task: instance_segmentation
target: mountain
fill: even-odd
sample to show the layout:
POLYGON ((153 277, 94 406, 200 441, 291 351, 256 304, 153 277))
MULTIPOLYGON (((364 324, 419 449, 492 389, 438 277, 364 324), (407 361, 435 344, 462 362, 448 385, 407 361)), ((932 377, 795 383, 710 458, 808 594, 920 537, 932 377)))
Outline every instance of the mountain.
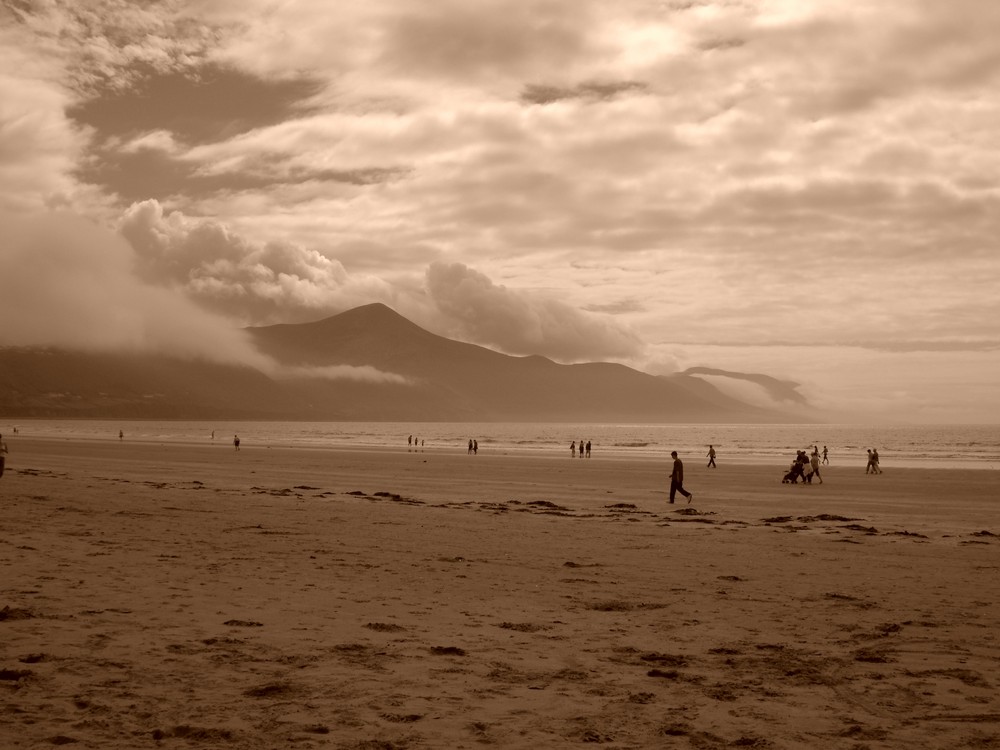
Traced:
POLYGON ((704 380, 690 375, 652 376, 616 363, 560 364, 539 356, 515 357, 432 334, 380 304, 369 304, 317 322, 246 329, 259 350, 286 366, 287 375, 272 378, 251 368, 147 355, 103 354, 17 348, 0 349, 0 413, 7 417, 74 417, 158 419, 261 419, 377 421, 758 422, 800 421, 793 416, 758 408, 729 397, 704 380))

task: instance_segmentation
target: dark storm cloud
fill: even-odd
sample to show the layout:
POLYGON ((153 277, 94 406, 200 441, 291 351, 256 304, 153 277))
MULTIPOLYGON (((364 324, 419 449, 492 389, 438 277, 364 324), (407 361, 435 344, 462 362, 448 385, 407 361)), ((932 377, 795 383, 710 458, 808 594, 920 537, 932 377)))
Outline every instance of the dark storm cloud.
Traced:
POLYGON ((377 167, 339 170, 326 168, 313 169, 300 165, 291 165, 276 156, 261 155, 244 160, 239 170, 207 173, 202 164, 155 148, 122 149, 107 148, 96 150, 93 157, 76 172, 80 179, 88 183, 102 186, 118 195, 123 201, 136 202, 152 199, 163 201, 182 196, 181 203, 188 205, 215 194, 258 190, 312 182, 328 182, 359 186, 373 185, 394 179, 408 171, 401 168, 377 167))
POLYGON ((547 104, 568 99, 583 99, 606 100, 619 95, 645 91, 648 87, 644 83, 632 81, 620 82, 586 82, 573 87, 563 87, 540 84, 530 84, 524 87, 520 97, 522 102, 529 104, 547 104))
POLYGON ((324 84, 315 78, 265 79, 242 70, 211 63, 196 68, 163 72, 150 69, 125 90, 109 84, 94 90, 89 98, 68 109, 67 114, 78 123, 94 128, 100 140, 114 136, 125 139, 150 130, 165 130, 191 145, 222 140, 262 127, 279 123, 309 110, 308 101, 322 90, 324 84))

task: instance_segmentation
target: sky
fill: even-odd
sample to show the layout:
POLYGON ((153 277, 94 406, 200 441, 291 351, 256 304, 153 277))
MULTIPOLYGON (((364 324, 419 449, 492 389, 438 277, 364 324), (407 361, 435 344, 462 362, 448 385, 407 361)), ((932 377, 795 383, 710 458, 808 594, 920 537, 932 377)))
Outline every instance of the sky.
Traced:
MULTIPOLYGON (((657 375, 693 369, 763 374, 797 384, 801 415, 864 422, 1000 422, 1000 45, 1000 3, 977 0, 433 0, 197 0, 0 0, 0 316, 0 344, 148 350, 253 362, 243 327, 315 320, 378 301, 434 333, 516 355, 541 354, 559 362, 614 361, 657 375)), ((767 402, 751 380, 708 375, 708 379, 746 399, 767 402)))

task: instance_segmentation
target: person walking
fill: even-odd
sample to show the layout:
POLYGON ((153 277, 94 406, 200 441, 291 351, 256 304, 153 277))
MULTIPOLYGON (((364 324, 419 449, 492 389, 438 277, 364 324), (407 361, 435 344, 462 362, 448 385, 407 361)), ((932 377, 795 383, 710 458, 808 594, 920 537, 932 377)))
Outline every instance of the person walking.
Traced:
POLYGON ((824 445, 824 447, 822 453, 822 464, 829 464, 828 455, 828 450, 827 446, 824 445))
POLYGON ((707 455, 709 459, 707 466, 709 468, 717 468, 715 460, 716 452, 713 445, 709 445, 709 450, 707 455))
POLYGON ((871 456, 871 461, 873 472, 877 474, 881 474, 882 472, 879 465, 879 457, 877 449, 873 449, 871 456))
POLYGON ((234 435, 233 443, 235 452, 236 451, 240 451, 240 439, 238 435, 234 435))
POLYGON ((811 471, 808 478, 811 484, 813 478, 817 478, 822 485, 823 481, 820 472, 820 455, 817 448, 814 445, 814 450, 810 457, 810 463, 811 471))
POLYGON ((673 460, 673 465, 670 477, 671 481, 669 495, 669 503, 673 504, 675 501, 675 494, 678 492, 687 498, 687 503, 690 504, 694 495, 683 488, 683 462, 680 460, 676 451, 672 451, 671 456, 673 460))
POLYGON ((0 434, 0 477, 4 475, 6 457, 8 450, 6 442, 2 439, 2 434, 0 434))

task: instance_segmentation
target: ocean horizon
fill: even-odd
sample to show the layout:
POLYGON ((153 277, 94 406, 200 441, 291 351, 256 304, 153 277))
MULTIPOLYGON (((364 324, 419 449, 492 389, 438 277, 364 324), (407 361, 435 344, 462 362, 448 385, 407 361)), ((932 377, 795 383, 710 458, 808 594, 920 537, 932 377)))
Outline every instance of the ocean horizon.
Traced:
POLYGON ((882 468, 961 468, 993 470, 1000 468, 1000 425, 957 425, 791 424, 647 424, 456 422, 295 422, 291 421, 26 419, 13 421, 2 429, 9 443, 20 437, 73 440, 119 440, 119 431, 128 441, 204 444, 208 447, 229 447, 238 433, 243 448, 387 449, 466 452, 469 439, 477 441, 480 454, 508 454, 571 455, 571 443, 591 442, 591 458, 637 458, 666 460, 673 449, 692 467, 705 458, 710 444, 715 448, 720 467, 728 462, 787 465, 799 450, 827 447, 830 465, 856 465, 864 469, 868 448, 878 449, 882 468))

